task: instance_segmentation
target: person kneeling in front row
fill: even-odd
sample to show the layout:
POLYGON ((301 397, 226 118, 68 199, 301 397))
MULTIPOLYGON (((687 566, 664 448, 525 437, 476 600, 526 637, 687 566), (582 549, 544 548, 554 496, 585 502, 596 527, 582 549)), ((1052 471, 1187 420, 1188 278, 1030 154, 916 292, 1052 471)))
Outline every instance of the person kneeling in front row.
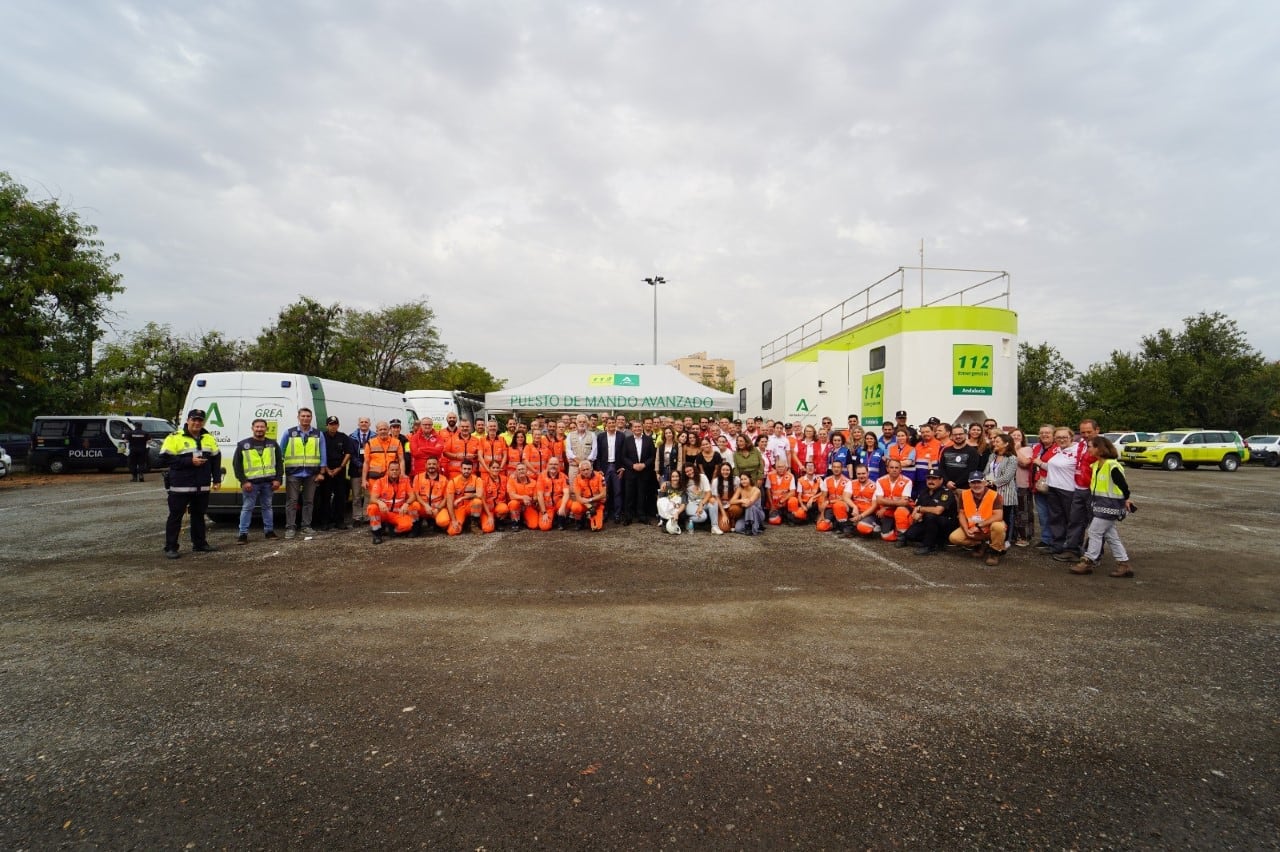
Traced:
POLYGON ((925 478, 925 489, 916 499, 916 503, 911 515, 911 524, 899 541, 900 547, 914 542, 917 546, 914 552, 918 555, 930 555, 938 553, 956 526, 957 502, 955 493, 945 488, 942 471, 937 467, 927 470, 925 478))
POLYGON ((1002 518, 1002 502, 999 494, 989 487, 981 472, 974 471, 969 474, 969 490, 960 491, 957 511, 959 526, 950 536, 950 543, 970 548, 973 558, 980 558, 986 553, 985 565, 996 567, 1004 550, 1006 526, 1002 518))

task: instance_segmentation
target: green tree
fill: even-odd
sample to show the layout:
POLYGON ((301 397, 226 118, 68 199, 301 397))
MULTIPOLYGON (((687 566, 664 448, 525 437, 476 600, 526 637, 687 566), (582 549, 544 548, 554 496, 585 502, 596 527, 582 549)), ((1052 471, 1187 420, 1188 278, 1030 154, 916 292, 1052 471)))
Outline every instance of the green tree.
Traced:
POLYGON ((1018 422, 1027 430, 1033 430, 1045 423, 1059 425, 1076 423, 1080 414, 1080 406, 1075 394, 1077 372, 1072 364, 1064 358, 1056 348, 1046 342, 1034 347, 1024 342, 1018 346, 1018 422))
POLYGON ((264 328, 246 352, 247 369, 295 373, 369 384, 358 375, 358 366, 350 360, 351 350, 345 343, 342 325, 345 310, 338 302, 326 307, 305 295, 297 302, 281 309, 275 323, 264 328))
POLYGON ((1266 425, 1280 397, 1280 372, 1265 362, 1233 320, 1220 312, 1202 313, 1186 318, 1181 332, 1165 329, 1143 338, 1138 353, 1113 352, 1109 361, 1091 367, 1081 379, 1081 397, 1087 411, 1109 427, 1156 430, 1186 426, 1228 428, 1246 432, 1266 425))
POLYGON ((140 412, 150 411, 159 416, 171 418, 178 412, 185 398, 192 376, 197 373, 244 369, 245 345, 239 341, 227 339, 221 332, 214 331, 199 335, 176 336, 168 325, 149 324, 142 329, 123 336, 120 340, 105 347, 94 371, 103 404, 112 410, 140 412))
POLYGON ((85 412, 96 403, 91 382, 94 344, 101 338, 110 298, 121 291, 120 276, 111 270, 119 255, 105 253, 95 227, 82 223, 75 212, 64 209, 56 199, 35 200, 8 173, 0 172, 0 422, 14 429, 27 425, 36 411, 85 412))
POLYGON ((734 393, 734 383, 730 376, 730 372, 728 367, 724 365, 719 365, 716 370, 716 378, 711 381, 703 381, 701 383, 713 389, 723 393, 734 393))
POLYGON ((342 350, 345 360, 354 365, 362 383, 382 388, 404 390, 411 374, 435 369, 445 363, 447 348, 441 343, 439 333, 434 323, 435 315, 425 299, 368 312, 348 311, 342 324, 342 350))
POLYGON ((1187 425, 1247 430, 1263 419, 1268 403, 1261 381, 1265 361, 1259 352, 1250 345, 1235 321, 1220 312, 1202 313, 1185 319, 1184 329, 1176 335, 1166 328, 1142 340, 1141 355, 1146 364, 1149 380, 1172 400, 1174 421, 1165 426, 1187 425))
POLYGON ((406 389, 438 389, 457 390, 479 395, 500 390, 505 384, 505 379, 496 378, 485 368, 473 362, 465 361, 450 361, 432 370, 415 375, 406 389))

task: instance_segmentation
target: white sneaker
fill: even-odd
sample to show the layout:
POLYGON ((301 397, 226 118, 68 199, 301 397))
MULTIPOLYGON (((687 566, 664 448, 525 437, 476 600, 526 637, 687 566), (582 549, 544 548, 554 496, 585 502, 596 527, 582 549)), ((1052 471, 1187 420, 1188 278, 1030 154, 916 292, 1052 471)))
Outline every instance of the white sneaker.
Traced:
POLYGON ((665 528, 668 534, 679 534, 680 530, 678 520, 674 518, 666 520, 665 528))
POLYGON ((719 528, 718 524, 712 527, 712 535, 722 535, 723 531, 719 528))

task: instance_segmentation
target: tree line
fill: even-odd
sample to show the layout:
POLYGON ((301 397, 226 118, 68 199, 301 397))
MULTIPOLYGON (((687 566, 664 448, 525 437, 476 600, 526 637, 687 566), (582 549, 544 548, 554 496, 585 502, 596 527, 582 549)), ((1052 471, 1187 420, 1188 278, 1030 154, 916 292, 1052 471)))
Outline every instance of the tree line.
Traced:
POLYGON ((287 307, 252 340, 235 340, 218 331, 182 334, 155 322, 103 342, 116 315, 109 307, 110 298, 124 291, 120 275, 111 269, 120 257, 105 251, 95 229, 54 199, 36 200, 6 173, 0 171, 0 429, 25 431, 36 414, 129 411, 173 418, 182 404, 192 375, 199 371, 248 370, 294 372, 388 389, 447 388, 480 394, 500 389, 504 382, 476 363, 450 359, 426 298, 368 311, 303 298, 287 307))
POLYGON ((1247 340, 1235 321, 1219 311, 1187 317, 1181 330, 1164 329, 1142 338, 1136 352, 1113 351, 1106 361, 1095 363, 1081 373, 1049 343, 1019 345, 1018 367, 1019 425, 1029 430, 1045 423, 1073 425, 1086 416, 1097 420, 1107 431, 1124 430, 1156 431, 1186 427, 1234 429, 1243 435, 1280 430, 1280 361, 1267 361, 1247 340))

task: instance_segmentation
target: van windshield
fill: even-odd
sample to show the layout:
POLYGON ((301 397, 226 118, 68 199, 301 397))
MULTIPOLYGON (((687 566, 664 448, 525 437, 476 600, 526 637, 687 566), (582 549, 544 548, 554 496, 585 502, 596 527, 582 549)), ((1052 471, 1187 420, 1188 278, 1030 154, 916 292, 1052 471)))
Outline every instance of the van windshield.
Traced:
POLYGON ((135 418, 131 421, 141 427, 149 436, 158 437, 165 437, 175 431, 175 427, 166 421, 158 418, 135 418))

